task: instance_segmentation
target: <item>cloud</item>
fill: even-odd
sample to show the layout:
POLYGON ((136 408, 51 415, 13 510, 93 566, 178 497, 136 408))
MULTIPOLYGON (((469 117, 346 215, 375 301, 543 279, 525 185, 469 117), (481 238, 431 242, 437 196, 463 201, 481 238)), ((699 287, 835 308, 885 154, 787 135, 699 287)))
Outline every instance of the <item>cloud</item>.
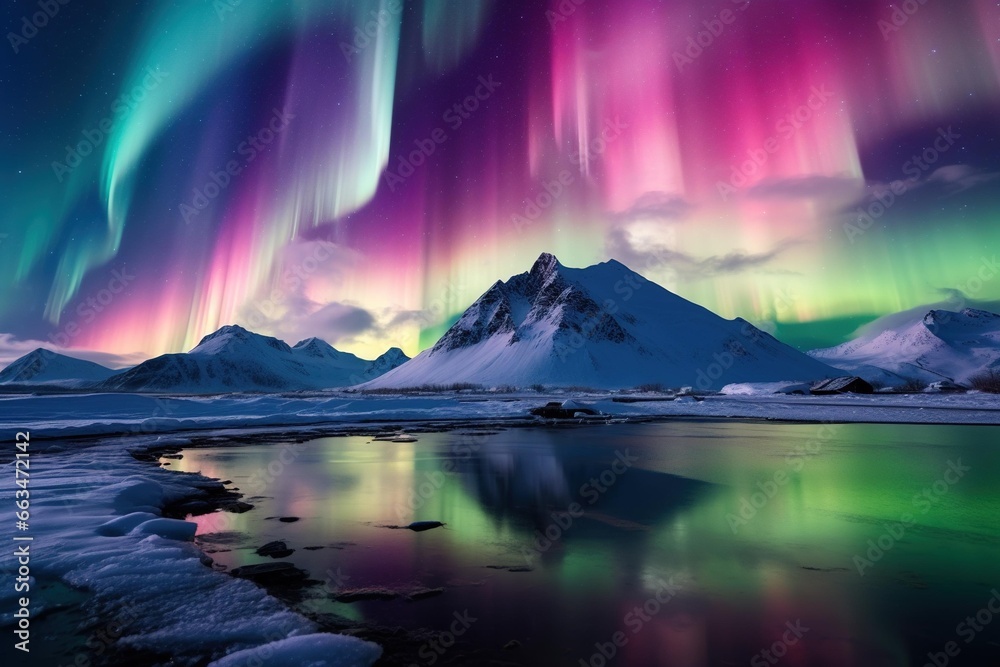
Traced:
POLYGON ((764 180, 747 190, 745 196, 749 198, 773 200, 808 200, 840 213, 854 213, 857 207, 867 208, 876 202, 895 201, 915 191, 924 190, 932 197, 951 196, 988 183, 1000 178, 1000 173, 984 171, 968 165, 948 165, 939 168, 923 177, 899 179, 891 182, 873 181, 845 175, 835 176, 811 175, 793 178, 764 180))
POLYGON ((637 271, 667 267, 677 272, 679 277, 688 280, 705 278, 719 275, 740 273, 751 269, 762 268, 767 266, 791 248, 801 244, 801 240, 789 239, 781 242, 770 249, 760 252, 749 252, 741 250, 734 250, 726 254, 699 257, 662 245, 651 244, 647 241, 640 244, 635 243, 626 226, 617 226, 610 230, 606 238, 606 248, 609 255, 637 271))
POLYGON ((388 321, 385 328, 390 329, 411 325, 423 327, 427 326, 439 320, 441 316, 440 312, 436 312, 429 310, 394 310, 390 309, 387 311, 388 321))
POLYGON ((660 191, 651 191, 643 194, 626 210, 612 214, 612 220, 618 224, 625 224, 642 221, 679 222, 685 218, 693 208, 691 204, 679 197, 660 191))
POLYGON ((796 178, 765 180, 753 186, 747 193, 749 197, 765 199, 806 199, 827 201, 839 203, 846 201, 855 201, 864 195, 866 185, 863 179, 847 176, 830 176, 813 175, 796 178))
POLYGON ((884 206, 886 201, 894 202, 919 191, 921 197, 916 197, 912 205, 920 207, 922 196, 936 201, 980 186, 1000 178, 1000 173, 984 171, 968 165, 948 165, 937 169, 924 178, 899 179, 890 183, 869 181, 864 196, 848 205, 847 209, 854 209, 859 206, 865 210, 877 202, 884 206))
POLYGON ((288 244, 281 250, 278 262, 278 272, 280 283, 285 289, 301 292, 307 282, 314 281, 321 281, 326 285, 340 284, 344 279, 364 258, 361 253, 323 238, 310 240, 296 240, 288 244))
POLYGON ((936 170, 925 180, 929 183, 937 183, 946 186, 951 194, 956 194, 1000 178, 1000 173, 994 172, 985 172, 968 165, 949 165, 936 170))
POLYGON ((315 325, 317 330, 327 332, 334 332, 332 337, 336 339, 355 335, 372 329, 377 325, 374 316, 368 311, 360 307, 348 304, 335 302, 326 304, 306 318, 307 323, 315 325))
POLYGON ((275 336, 291 344, 310 337, 318 337, 335 346, 339 343, 348 342, 364 333, 378 333, 380 328, 374 315, 363 307, 345 302, 316 303, 303 296, 293 295, 280 303, 280 308, 270 316, 263 316, 261 310, 250 311, 240 320, 244 325, 257 332, 275 336))

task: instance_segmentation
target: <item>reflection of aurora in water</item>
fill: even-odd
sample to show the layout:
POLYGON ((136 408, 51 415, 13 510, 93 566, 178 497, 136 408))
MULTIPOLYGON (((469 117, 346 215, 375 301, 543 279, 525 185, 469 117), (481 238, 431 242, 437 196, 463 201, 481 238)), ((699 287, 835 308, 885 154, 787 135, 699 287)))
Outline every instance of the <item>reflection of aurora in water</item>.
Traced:
MULTIPOLYGON (((353 587, 443 587, 443 595, 416 602, 329 603, 329 610, 355 619, 414 628, 444 628, 456 608, 490 620, 472 627, 467 637, 478 646, 500 647, 516 637, 529 664, 557 664, 593 654, 594 644, 624 630, 628 639, 615 661, 626 666, 742 664, 780 639, 786 623, 800 621, 811 630, 788 651, 789 665, 906 665, 953 639, 956 622, 981 608, 1000 572, 994 557, 1000 542, 996 521, 1000 500, 994 484, 1000 465, 989 427, 845 425, 824 433, 818 451, 792 470, 785 457, 817 437, 821 425, 677 422, 549 430, 519 429, 478 437, 472 449, 459 433, 425 434, 414 444, 367 442, 367 438, 332 438, 305 445, 301 457, 261 493, 255 511, 232 516, 225 529, 250 532, 250 547, 281 538, 298 550, 289 559, 313 572, 341 571, 353 587), (555 511, 572 503, 581 485, 609 468, 618 451, 627 449, 639 460, 546 549, 538 553, 531 545, 555 511), (851 560, 904 512, 914 512, 918 522, 861 578, 851 560), (735 535, 725 518, 781 468, 790 479, 735 535), (915 511, 914 497, 941 477, 949 460, 959 460, 972 469, 925 513, 915 511), (675 596, 633 634, 626 620, 672 577, 683 582, 675 596), (403 520, 443 520, 448 526, 420 534, 377 528, 403 520), (399 514, 429 477, 438 480, 414 513, 399 514), (272 514, 301 516, 293 525, 263 520, 272 514), (537 554, 528 573, 486 567, 524 568, 526 551, 537 554), (307 552, 303 546, 326 544, 339 547, 307 552), (449 459, 459 472, 441 473, 449 459)), ((273 446, 186 450, 176 467, 231 479, 238 487, 275 457, 273 446)), ((986 635, 962 650, 970 665, 994 657, 997 645, 986 635)), ((214 554, 230 567, 260 561, 249 549, 214 554)), ((219 529, 211 517, 202 517, 203 532, 219 529)))

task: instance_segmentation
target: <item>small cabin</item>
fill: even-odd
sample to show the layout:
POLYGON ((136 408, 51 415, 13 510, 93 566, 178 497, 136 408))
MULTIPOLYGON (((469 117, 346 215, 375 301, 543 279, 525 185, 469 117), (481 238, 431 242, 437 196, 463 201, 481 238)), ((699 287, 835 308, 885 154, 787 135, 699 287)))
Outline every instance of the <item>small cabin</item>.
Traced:
POLYGON ((862 378, 855 376, 846 376, 821 381, 813 385, 810 389, 810 393, 814 395, 828 395, 848 393, 865 394, 870 394, 874 393, 874 387, 862 378))

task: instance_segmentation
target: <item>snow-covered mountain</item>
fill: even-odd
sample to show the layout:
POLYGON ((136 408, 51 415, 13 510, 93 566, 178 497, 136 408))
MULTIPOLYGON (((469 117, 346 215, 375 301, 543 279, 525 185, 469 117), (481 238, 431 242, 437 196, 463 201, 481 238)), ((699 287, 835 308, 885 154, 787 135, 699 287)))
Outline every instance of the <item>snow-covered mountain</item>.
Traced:
POLYGON ((0 374, 0 384, 39 385, 61 386, 69 388, 82 386, 103 380, 119 372, 95 363, 56 353, 43 348, 38 348, 8 365, 0 374))
POLYGON ((392 347, 369 364, 369 367, 361 373, 362 381, 376 378, 403 364, 411 359, 398 347, 392 347))
POLYGON ((279 339, 253 333, 232 324, 206 336, 189 353, 167 354, 154 358, 96 384, 95 389, 109 391, 208 393, 243 391, 269 392, 332 388, 356 384, 376 375, 375 364, 388 368, 392 364, 382 360, 385 355, 374 362, 363 360, 352 354, 339 351, 320 339, 312 338, 304 340, 291 347, 279 339))
POLYGON ((732 382, 795 380, 810 380, 837 375, 837 371, 780 342, 741 319, 727 320, 650 282, 615 260, 582 269, 566 268, 548 253, 541 255, 529 271, 492 285, 431 348, 399 367, 362 386, 366 388, 393 388, 460 383, 525 386, 534 384, 620 388, 655 382, 674 387, 720 388, 732 382))
POLYGON ((964 384, 973 376, 987 369, 1000 369, 1000 315, 981 310, 968 308, 957 312, 933 309, 921 318, 903 319, 891 316, 883 326, 877 321, 866 328, 866 332, 854 340, 835 347, 809 352, 811 356, 826 363, 869 379, 893 384, 900 378, 932 382, 946 379, 964 384))

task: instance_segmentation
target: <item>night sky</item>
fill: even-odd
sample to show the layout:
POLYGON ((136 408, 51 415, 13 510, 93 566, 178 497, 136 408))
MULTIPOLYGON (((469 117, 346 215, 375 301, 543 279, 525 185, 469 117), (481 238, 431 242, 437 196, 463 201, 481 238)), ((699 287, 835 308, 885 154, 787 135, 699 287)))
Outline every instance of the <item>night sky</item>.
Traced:
POLYGON ((71 1, 47 17, 36 0, 6 1, 0 13, 6 44, 0 67, 0 362, 43 344, 110 363, 191 348, 204 335, 229 322, 294 342, 313 335, 370 359, 396 344, 412 355, 431 344, 451 321, 492 283, 528 269, 541 251, 553 252, 569 267, 614 259, 725 317, 741 316, 803 348, 836 344, 872 318, 913 308, 994 304, 1000 293, 1000 2, 991 0, 912 0, 894 5, 880 0, 493 0, 221 0, 71 1))

